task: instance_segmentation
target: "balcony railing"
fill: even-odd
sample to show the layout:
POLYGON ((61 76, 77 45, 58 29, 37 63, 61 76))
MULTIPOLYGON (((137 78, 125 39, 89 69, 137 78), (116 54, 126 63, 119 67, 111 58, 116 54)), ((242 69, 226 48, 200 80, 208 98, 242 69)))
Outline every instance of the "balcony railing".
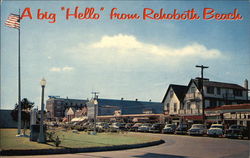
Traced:
POLYGON ((185 98, 188 100, 193 101, 200 101, 201 100, 200 97, 200 93, 196 92, 194 93, 187 93, 185 98))
POLYGON ((184 115, 187 114, 201 114, 202 113, 202 109, 181 109, 179 112, 179 113, 184 115))

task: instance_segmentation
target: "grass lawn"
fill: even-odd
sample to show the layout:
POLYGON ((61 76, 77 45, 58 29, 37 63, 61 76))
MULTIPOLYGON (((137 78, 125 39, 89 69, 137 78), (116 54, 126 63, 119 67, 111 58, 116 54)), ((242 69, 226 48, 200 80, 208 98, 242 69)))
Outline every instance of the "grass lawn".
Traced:
POLYGON ((71 131, 66 131, 56 130, 56 132, 62 142, 59 147, 55 147, 55 145, 51 142, 50 142, 46 144, 42 144, 35 142, 29 141, 29 138, 25 137, 16 137, 17 130, 15 129, 0 129, 0 146, 2 150, 15 149, 44 149, 67 148, 78 148, 91 147, 110 146, 115 145, 130 144, 134 144, 148 142, 158 140, 160 139, 156 137, 151 137, 147 136, 146 138, 144 134, 130 133, 97 133, 97 135, 90 135, 86 132, 82 132, 74 133, 71 131))

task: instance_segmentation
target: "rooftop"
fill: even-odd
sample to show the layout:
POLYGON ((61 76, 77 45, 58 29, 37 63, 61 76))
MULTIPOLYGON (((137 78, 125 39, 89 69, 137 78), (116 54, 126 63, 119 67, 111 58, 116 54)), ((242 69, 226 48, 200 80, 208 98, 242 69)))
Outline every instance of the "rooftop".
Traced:
POLYGON ((172 88, 179 100, 183 100, 188 89, 188 86, 182 85, 180 85, 170 84, 166 92, 162 102, 163 103, 166 98, 168 93, 170 89, 171 88, 172 88))
MULTIPOLYGON (((222 82, 210 81, 207 79, 206 80, 205 79, 203 83, 205 87, 206 86, 217 87, 223 88, 236 89, 242 90, 246 90, 245 88, 237 84, 229 83, 222 82)), ((198 79, 192 79, 197 85, 198 85, 198 79)))

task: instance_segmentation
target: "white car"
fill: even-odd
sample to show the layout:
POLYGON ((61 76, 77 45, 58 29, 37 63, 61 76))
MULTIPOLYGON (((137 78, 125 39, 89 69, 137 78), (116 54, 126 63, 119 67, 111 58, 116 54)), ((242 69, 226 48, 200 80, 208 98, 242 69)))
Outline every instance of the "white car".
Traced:
POLYGON ((207 130, 207 135, 210 136, 223 136, 224 132, 224 126, 221 124, 212 124, 208 131, 207 130))
POLYGON ((201 124, 193 124, 191 128, 189 129, 187 133, 190 135, 203 135, 207 133, 207 129, 205 125, 201 124))

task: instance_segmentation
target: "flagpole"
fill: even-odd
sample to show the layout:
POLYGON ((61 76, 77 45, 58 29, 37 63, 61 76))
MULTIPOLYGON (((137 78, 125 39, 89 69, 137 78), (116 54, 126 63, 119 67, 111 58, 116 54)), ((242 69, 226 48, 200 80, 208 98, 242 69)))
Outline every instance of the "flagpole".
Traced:
MULTIPOLYGON (((20 75, 21 71, 20 58, 20 30, 21 26, 20 28, 21 25, 20 26, 19 24, 18 33, 18 106, 19 104, 18 109, 18 135, 21 135, 21 73, 20 75)), ((20 14, 20 8, 19 11, 19 23, 21 24, 20 14)))

